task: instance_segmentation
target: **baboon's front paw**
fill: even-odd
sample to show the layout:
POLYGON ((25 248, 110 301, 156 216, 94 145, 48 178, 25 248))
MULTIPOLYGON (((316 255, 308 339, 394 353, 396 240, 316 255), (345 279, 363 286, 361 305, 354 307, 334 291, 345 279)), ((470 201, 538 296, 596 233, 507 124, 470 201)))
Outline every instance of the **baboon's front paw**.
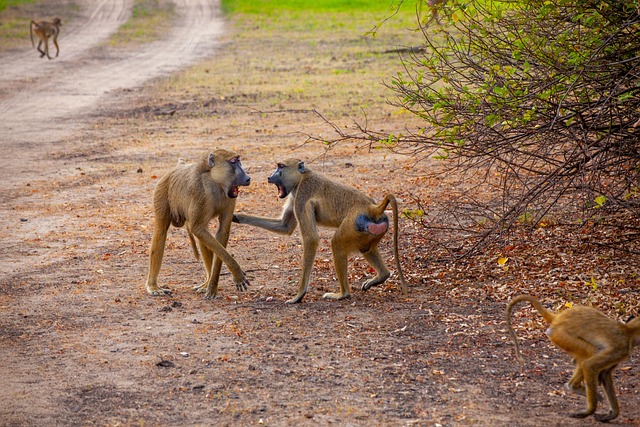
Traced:
POLYGON ((237 290, 241 292, 245 292, 248 288, 250 286, 250 282, 245 278, 240 281, 236 281, 235 283, 237 290))
POLYGON ((215 299, 217 295, 217 287, 214 289, 210 290, 207 282, 203 284, 192 288, 198 293, 203 293, 205 298, 211 300, 211 299, 215 299))
POLYGON ((157 287, 151 288, 148 287, 147 290, 148 294, 152 296, 159 296, 171 294, 171 290, 167 288, 161 288, 157 287))
POLYGON ((217 291, 215 292, 207 292, 209 291, 205 292, 205 299, 210 300, 212 300, 216 298, 217 296, 217 291))
POLYGON ((344 294, 338 293, 325 293, 323 296, 323 298, 327 299, 338 300, 350 298, 350 294, 348 293, 344 294))

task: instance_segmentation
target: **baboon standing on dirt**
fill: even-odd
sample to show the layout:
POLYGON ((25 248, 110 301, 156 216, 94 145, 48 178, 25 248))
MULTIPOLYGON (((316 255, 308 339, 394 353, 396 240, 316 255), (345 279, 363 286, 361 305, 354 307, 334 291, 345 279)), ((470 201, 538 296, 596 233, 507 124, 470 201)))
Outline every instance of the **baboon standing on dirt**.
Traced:
POLYGON ((570 415, 575 418, 584 418, 595 413, 599 396, 597 392, 598 384, 603 385, 610 408, 609 413, 605 415, 595 414, 596 421, 606 422, 615 419, 619 413, 619 407, 613 383, 612 373, 619 363, 628 358, 633 348, 640 343, 640 318, 636 318, 626 323, 621 323, 607 317, 595 308, 583 306, 574 306, 557 314, 553 313, 542 306, 538 299, 529 295, 518 295, 507 304, 506 315, 507 327, 515 345, 516 358, 520 364, 524 363, 519 351, 518 341, 510 320, 513 307, 520 301, 529 301, 548 325, 547 334, 552 342, 572 357, 575 368, 574 373, 566 385, 567 389, 582 395, 586 395, 587 409, 570 415))
POLYGON ((389 229, 389 220, 384 212, 388 204, 391 203, 394 219, 394 255, 403 293, 406 293, 406 286, 400 264, 398 252, 398 209, 395 197, 390 193, 377 205, 374 200, 355 189, 330 180, 326 177, 310 170, 299 159, 292 159, 277 164, 277 170, 268 178, 268 182, 277 185, 280 198, 287 198, 281 217, 272 219, 240 214, 234 214, 234 222, 252 225, 274 232, 291 235, 299 223, 303 244, 303 266, 297 295, 286 303, 296 303, 301 301, 307 291, 314 260, 319 241, 317 225, 333 227, 337 229, 331 241, 334 264, 340 285, 340 293, 325 293, 322 298, 341 299, 351 297, 347 274, 347 261, 350 254, 356 252, 361 253, 376 272, 376 276, 364 282, 361 288, 364 292, 373 286, 384 283, 390 275, 378 249, 378 244, 389 229))
POLYGON ((235 260, 225 249, 228 242, 233 213, 240 186, 250 185, 250 178, 243 169, 238 154, 219 148, 199 162, 190 164, 182 161, 158 182, 154 194, 155 225, 150 250, 149 272, 146 287, 148 293, 155 296, 170 293, 169 289, 157 287, 157 279, 162 261, 168 229, 171 224, 177 227, 186 227, 195 257, 199 258, 197 238, 208 277, 201 286, 194 288, 198 292, 204 292, 207 298, 214 298, 217 294, 218 283, 222 261, 226 264, 230 271, 237 289, 241 291, 246 290, 249 284, 243 271, 235 260), (208 229, 208 224, 214 217, 218 218, 219 226, 215 239, 208 229))
POLYGON ((48 59, 52 59, 49 54, 48 40, 51 36, 56 49, 56 57, 58 57, 59 51, 57 40, 60 30, 59 28, 62 24, 60 18, 55 17, 52 22, 43 20, 37 22, 32 20, 30 24, 30 36, 33 47, 37 49, 41 54, 41 58, 46 55, 48 59), (33 36, 34 32, 39 40, 36 48, 33 36), (44 50, 41 49, 42 44, 44 44, 44 50))

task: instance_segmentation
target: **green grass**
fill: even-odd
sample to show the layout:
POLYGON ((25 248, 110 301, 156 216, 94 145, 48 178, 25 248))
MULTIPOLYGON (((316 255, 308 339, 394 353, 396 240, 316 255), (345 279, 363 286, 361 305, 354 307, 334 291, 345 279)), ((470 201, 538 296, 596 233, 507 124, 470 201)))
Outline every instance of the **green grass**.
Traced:
POLYGON ((416 25, 415 11, 409 7, 385 23, 374 38, 368 33, 390 14, 388 0, 370 0, 366 2, 349 2, 349 7, 331 9, 335 4, 347 4, 336 0, 305 1, 300 0, 268 1, 221 0, 226 8, 232 4, 235 11, 228 16, 230 22, 225 46, 212 60, 191 68, 164 82, 158 96, 170 94, 200 98, 204 101, 222 98, 227 105, 234 99, 259 111, 316 109, 329 118, 358 117, 366 110, 370 117, 395 113, 396 109, 387 105, 388 89, 382 84, 402 68, 397 53, 384 53, 397 47, 418 45, 422 39, 421 33, 408 30, 416 25))
POLYGON ((415 8, 417 4, 411 0, 403 2, 398 11, 398 0, 246 0, 222 0, 221 5, 223 12, 239 20, 251 20, 260 27, 278 32, 282 30, 300 32, 320 32, 347 29, 355 31, 355 36, 361 36, 367 34, 377 34, 381 23, 383 31, 385 27, 402 28, 416 28, 415 8))
MULTIPOLYGON (((222 8, 225 13, 232 14, 240 13, 249 14, 253 14, 272 15, 287 11, 301 11, 309 13, 330 12, 367 12, 383 14, 395 9, 397 6, 397 2, 393 0, 319 0, 315 1, 311 0, 222 0, 222 8)), ((402 9, 409 10, 414 10, 415 3, 410 1, 404 3, 402 9)))
POLYGON ((109 43, 112 45, 124 45, 132 43, 150 42, 155 40, 170 30, 170 26, 172 19, 175 15, 174 4, 167 0, 135 0, 132 10, 132 15, 128 21, 120 27, 116 33, 111 37, 109 43))
POLYGON ((34 0, 0 0, 0 13, 9 7, 16 6, 24 4, 29 4, 33 3, 34 0))
POLYGON ((221 0, 221 7, 225 14, 242 19, 251 19, 262 28, 267 28, 277 31, 281 29, 285 30, 309 32, 344 29, 361 30, 363 23, 367 28, 358 35, 366 34, 375 36, 381 27, 391 26, 397 28, 416 28, 415 7, 421 0, 405 0, 398 9, 399 0, 225 0, 221 0))

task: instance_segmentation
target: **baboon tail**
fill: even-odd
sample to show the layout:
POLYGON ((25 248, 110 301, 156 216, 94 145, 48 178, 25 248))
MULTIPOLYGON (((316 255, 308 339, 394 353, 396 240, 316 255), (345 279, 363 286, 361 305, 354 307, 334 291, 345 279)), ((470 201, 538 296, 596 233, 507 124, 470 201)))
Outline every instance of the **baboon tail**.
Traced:
POLYGON ((393 194, 387 194, 382 202, 377 206, 381 209, 379 214, 383 214, 382 213, 386 207, 390 202, 392 208, 393 214, 393 243, 394 255, 396 266, 401 284, 403 295, 407 296, 407 288, 404 276, 402 270, 399 256, 398 245, 398 240, 399 218, 398 207, 397 202, 393 194))
POLYGON ((32 47, 36 48, 35 47, 35 45, 33 37, 33 26, 36 24, 35 21, 32 20, 30 24, 30 37, 32 45, 32 47))
POLYGON ((543 307, 539 300, 532 296, 528 295, 520 295, 515 297, 507 304, 506 313, 506 321, 508 329, 514 343, 515 347, 516 358, 520 364, 525 363, 520 354, 518 340, 511 323, 511 314, 514 306, 521 301, 527 301, 531 303, 536 310, 543 318, 548 325, 554 320, 555 316, 552 312, 543 307))
POLYGON ((379 216, 383 214, 391 200, 395 200, 394 196, 391 194, 387 194, 384 198, 379 204, 375 206, 371 212, 372 216, 379 216))
POLYGON ((200 259, 200 255, 199 252, 195 239, 194 235, 189 231, 188 233, 192 247, 195 258, 198 260, 200 259))
POLYGON ((534 297, 530 295, 520 295, 513 298, 509 303, 507 308, 509 313, 510 313, 514 305, 521 301, 527 301, 531 303, 534 308, 543 318, 548 325, 555 319, 555 314, 543 307, 539 300, 534 297))

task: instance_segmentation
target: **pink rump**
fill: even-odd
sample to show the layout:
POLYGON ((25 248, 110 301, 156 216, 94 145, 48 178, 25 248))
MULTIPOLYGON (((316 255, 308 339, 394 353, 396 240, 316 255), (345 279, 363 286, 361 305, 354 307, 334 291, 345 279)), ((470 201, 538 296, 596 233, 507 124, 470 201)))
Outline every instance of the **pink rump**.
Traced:
POLYGON ((367 228, 370 233, 375 235, 379 235, 384 233, 387 231, 388 225, 386 222, 383 222, 379 224, 370 223, 367 228))

